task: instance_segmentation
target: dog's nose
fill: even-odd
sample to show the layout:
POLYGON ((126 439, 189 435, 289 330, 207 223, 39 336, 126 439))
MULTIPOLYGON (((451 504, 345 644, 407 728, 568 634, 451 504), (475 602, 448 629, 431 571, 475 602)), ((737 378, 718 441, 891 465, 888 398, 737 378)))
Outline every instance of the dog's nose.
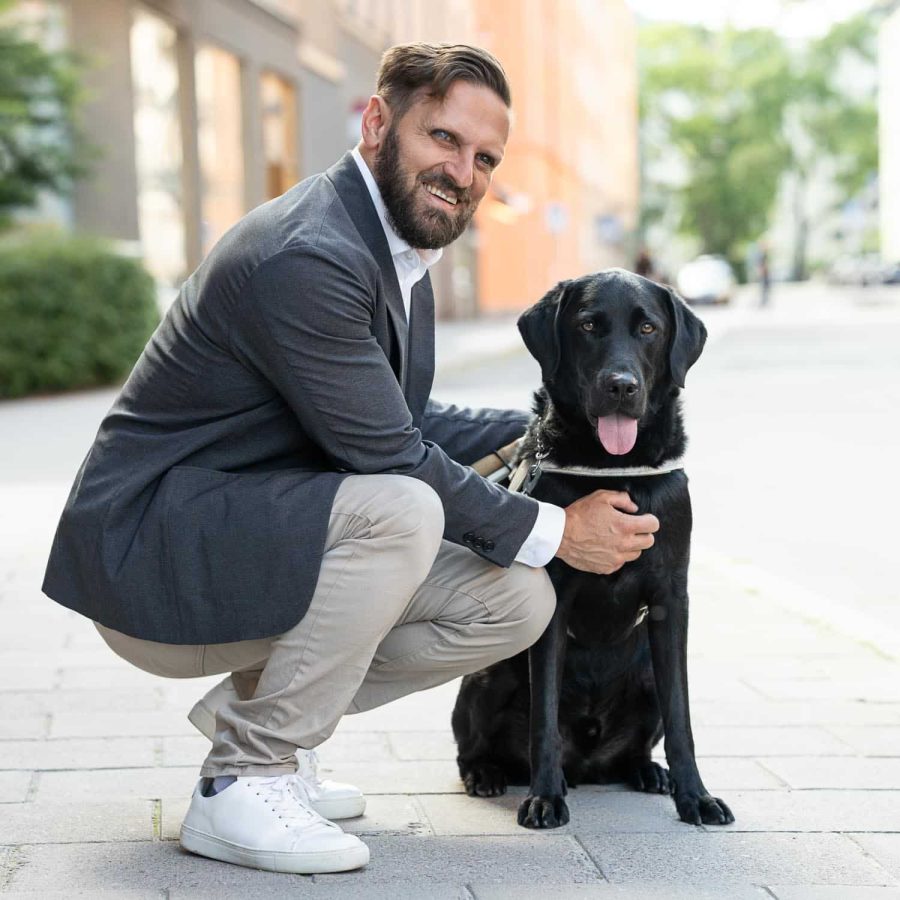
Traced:
POLYGON ((606 393, 614 397, 621 398, 634 396, 638 391, 639 387, 637 378, 630 373, 618 372, 609 374, 603 381, 603 388, 606 393))

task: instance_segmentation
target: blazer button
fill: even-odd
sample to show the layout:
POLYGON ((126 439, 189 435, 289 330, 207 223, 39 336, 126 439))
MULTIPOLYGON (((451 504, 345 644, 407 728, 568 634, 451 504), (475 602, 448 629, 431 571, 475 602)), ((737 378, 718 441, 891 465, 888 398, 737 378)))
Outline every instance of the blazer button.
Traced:
POLYGON ((484 541, 483 548, 485 551, 490 552, 494 550, 496 544, 491 540, 489 539, 484 541))
POLYGON ((484 539, 480 537, 475 537, 473 542, 476 547, 480 549, 484 549, 484 539))
POLYGON ((473 543, 475 536, 473 532, 468 532, 464 534, 462 539, 464 543, 473 543))

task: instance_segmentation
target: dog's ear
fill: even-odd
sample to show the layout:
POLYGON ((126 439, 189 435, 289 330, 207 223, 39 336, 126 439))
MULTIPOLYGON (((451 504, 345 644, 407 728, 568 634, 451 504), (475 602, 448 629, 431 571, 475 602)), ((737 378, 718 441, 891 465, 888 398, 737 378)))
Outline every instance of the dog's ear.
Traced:
POLYGON ((672 380, 680 388, 684 387, 687 370, 699 359, 707 337, 707 329, 701 320, 671 288, 664 288, 666 296, 673 328, 669 353, 669 363, 672 380))
POLYGON ((560 356, 560 337, 559 330, 561 323, 560 315, 571 281, 567 280, 559 283, 519 317, 517 325, 524 342, 531 355, 541 364, 543 382, 551 382, 559 366, 560 356))

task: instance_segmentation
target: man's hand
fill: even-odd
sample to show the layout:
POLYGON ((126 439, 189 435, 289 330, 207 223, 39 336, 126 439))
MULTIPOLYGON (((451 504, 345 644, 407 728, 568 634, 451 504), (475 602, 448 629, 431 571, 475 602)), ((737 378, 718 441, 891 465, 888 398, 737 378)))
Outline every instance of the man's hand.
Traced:
POLYGON ((653 546, 654 540, 653 534, 659 529, 659 520, 651 514, 635 515, 637 507, 626 492, 598 490, 576 501, 565 508, 566 520, 563 537, 556 556, 574 568, 599 574, 609 574, 639 557, 641 552, 653 546))

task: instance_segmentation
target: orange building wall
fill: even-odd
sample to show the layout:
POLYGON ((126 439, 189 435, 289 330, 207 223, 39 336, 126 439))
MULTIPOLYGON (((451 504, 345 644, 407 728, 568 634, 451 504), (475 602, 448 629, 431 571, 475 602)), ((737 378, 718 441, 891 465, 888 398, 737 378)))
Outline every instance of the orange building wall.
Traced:
POLYGON ((624 0, 605 0, 591 4, 548 0, 497 0, 490 4, 479 4, 476 13, 477 41, 499 56, 511 81, 515 119, 506 157, 495 177, 492 195, 485 199, 478 214, 479 256, 479 307, 484 313, 519 310, 533 302, 557 281, 609 266, 629 263, 624 242, 609 244, 598 239, 597 217, 617 216, 625 237, 636 225, 638 197, 637 86, 634 20, 624 0), (565 211, 558 234, 550 228, 548 208, 554 204, 565 211))

